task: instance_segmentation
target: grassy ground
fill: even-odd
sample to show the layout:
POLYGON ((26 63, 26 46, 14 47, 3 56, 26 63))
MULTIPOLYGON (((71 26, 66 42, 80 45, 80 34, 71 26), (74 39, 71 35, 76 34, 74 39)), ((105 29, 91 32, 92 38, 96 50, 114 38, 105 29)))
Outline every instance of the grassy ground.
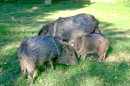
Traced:
POLYGON ((27 86, 29 81, 28 80, 28 79, 23 78, 20 72, 20 67, 18 61, 17 54, 17 50, 21 42, 26 38, 36 35, 41 27, 41 26, 58 18, 58 17, 62 17, 74 15, 81 13, 88 13, 94 15, 100 22, 100 29, 104 35, 105 34, 109 39, 111 44, 110 43, 110 48, 108 52, 108 57, 105 62, 98 62, 89 58, 84 60, 80 60, 79 64, 75 66, 67 66, 59 64, 56 63, 56 69, 54 72, 50 67, 50 65, 48 65, 48 69, 40 74, 36 80, 35 85, 36 83, 36 86, 68 86, 130 86, 130 46, 130 8, 125 7, 121 5, 114 3, 79 3, 65 2, 61 2, 59 3, 55 3, 51 6, 44 6, 41 4, 0 4, 0 86, 27 86))

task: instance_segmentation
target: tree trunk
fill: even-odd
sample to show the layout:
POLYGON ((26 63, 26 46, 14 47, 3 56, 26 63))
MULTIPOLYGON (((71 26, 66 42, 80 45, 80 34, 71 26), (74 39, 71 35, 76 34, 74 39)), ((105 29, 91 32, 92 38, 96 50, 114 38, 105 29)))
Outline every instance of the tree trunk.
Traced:
POLYGON ((45 0, 44 4, 47 5, 51 5, 52 1, 53 0, 45 0))

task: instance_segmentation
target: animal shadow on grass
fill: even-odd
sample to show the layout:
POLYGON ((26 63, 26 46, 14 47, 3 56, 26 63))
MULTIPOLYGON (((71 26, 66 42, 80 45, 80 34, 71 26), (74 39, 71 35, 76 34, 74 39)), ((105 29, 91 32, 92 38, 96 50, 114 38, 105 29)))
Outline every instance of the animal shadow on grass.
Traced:
MULTIPOLYGON (((94 61, 88 62, 87 60, 87 67, 83 68, 85 69, 81 69, 81 71, 76 72, 78 73, 73 74, 63 81, 61 81, 63 82, 57 85, 60 86, 62 85, 67 86, 86 86, 91 84, 93 86, 114 86, 125 85, 129 85, 126 83, 129 83, 130 79, 129 81, 127 77, 130 76, 130 74, 128 72, 129 68, 130 70, 130 65, 126 64, 128 63, 123 62, 119 64, 120 63, 114 63, 116 62, 110 63, 98 62, 94 61)), ((81 68, 83 67, 79 67, 81 68)))
POLYGON ((102 81, 102 85, 113 86, 124 84, 126 82, 128 82, 127 76, 129 75, 127 73, 130 68, 130 66, 126 63, 125 62, 119 63, 114 63, 116 62, 110 63, 102 63, 104 62, 100 63, 94 63, 96 62, 92 63, 89 65, 89 67, 88 72, 91 77, 95 77, 102 81))
MULTIPOLYGON (((15 39, 13 39, 18 37, 17 34, 22 34, 22 31, 24 35, 28 31, 23 32, 22 29, 20 31, 20 27, 21 28, 29 27, 29 29, 33 28, 35 27, 38 28, 35 26, 42 24, 46 24, 54 20, 50 19, 45 19, 46 17, 51 16, 50 11, 51 13, 64 10, 73 10, 81 8, 88 6, 95 3, 85 2, 78 2, 72 3, 74 2, 69 2, 65 1, 67 2, 61 2, 55 3, 50 6, 43 6, 43 4, 0 4, 1 12, 0 20, 2 20, 2 22, 0 24, 0 29, 1 27, 0 33, 1 37, 0 42, 1 42, 0 44, 0 48, 2 48, 7 45, 14 42, 15 41, 17 40, 15 39), (39 18, 36 17, 39 17, 40 15, 42 19, 40 20, 47 20, 45 21, 39 21, 39 18), (5 13, 7 14, 9 15, 5 15, 5 13), (16 30, 19 29, 18 31, 16 30)), ((18 40, 22 39, 20 38, 16 39, 18 40)), ((40 30, 40 29, 41 28, 37 29, 40 30)), ((29 30, 29 34, 30 32, 30 30, 29 30)), ((33 33, 35 33, 34 31, 33 33)))
POLYGON ((7 59, 0 59, 5 62, 3 64, 3 61, 1 65, 0 63, 1 67, 0 80, 0 85, 5 86, 14 86, 15 80, 17 80, 18 77, 20 77, 20 72, 21 74, 20 69, 20 68, 17 56, 16 57, 17 53, 17 52, 14 53, 8 57, 9 56, 5 56, 9 58, 7 59))

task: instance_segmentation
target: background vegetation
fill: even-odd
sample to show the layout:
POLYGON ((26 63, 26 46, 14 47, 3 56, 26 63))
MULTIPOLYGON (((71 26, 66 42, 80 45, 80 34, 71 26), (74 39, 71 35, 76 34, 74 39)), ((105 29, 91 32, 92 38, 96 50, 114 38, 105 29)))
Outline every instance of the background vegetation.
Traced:
POLYGON ((130 0, 116 0, 120 3, 123 4, 128 7, 130 7, 130 0))
MULTIPOLYGON (((41 4, 41 3, 44 3, 44 0, 0 0, 0 3, 24 3, 24 4, 27 4, 28 3, 28 4, 41 4)), ((124 4, 124 5, 129 7, 130 6, 130 0, 113 0, 119 3, 124 4)), ((68 1, 68 0, 52 0, 53 2, 68 1)), ((80 0, 69 0, 69 1, 80 1, 80 0)), ((81 1, 89 1, 89 0, 81 0, 81 1)), ((91 0, 90 1, 91 1, 91 0)))
MULTIPOLYGON (((37 4, 44 3, 44 0, 0 0, 0 2, 7 3, 21 3, 24 4, 22 3, 27 4, 37 4)), ((51 0, 54 2, 65 1, 63 0, 51 0)))
POLYGON ((108 52, 107 58, 105 62, 97 62, 96 59, 95 54, 94 56, 90 56, 84 60, 80 60, 78 65, 74 66, 67 66, 56 63, 55 62, 56 70, 54 71, 51 69, 49 63, 47 70, 43 72, 39 72, 39 76, 36 80, 36 86, 92 86, 130 86, 130 63, 129 65, 130 59, 130 17, 129 12, 130 14, 130 8, 118 3, 95 3, 75 2, 71 2, 61 1, 63 2, 58 2, 53 4, 50 6, 45 6, 42 4, 23 4, 19 3, 15 4, 9 4, 11 3, 5 4, 1 3, 0 6, 0 86, 27 86, 28 84, 28 79, 23 78, 20 71, 20 68, 17 56, 17 50, 21 42, 25 39, 29 37, 37 35, 38 32, 42 26, 43 25, 55 20, 59 17, 63 17, 75 15, 81 13, 88 13, 94 15, 100 22, 100 26, 99 24, 100 29, 104 35, 108 37, 110 41, 110 48, 108 52))

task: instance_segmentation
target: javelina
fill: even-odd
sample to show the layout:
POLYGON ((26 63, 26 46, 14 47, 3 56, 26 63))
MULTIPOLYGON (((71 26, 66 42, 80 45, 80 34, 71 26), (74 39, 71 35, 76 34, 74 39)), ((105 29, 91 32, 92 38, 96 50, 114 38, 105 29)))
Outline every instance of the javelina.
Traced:
POLYGON ((68 65, 73 65, 78 63, 77 55, 74 49, 70 46, 65 44, 61 44, 57 39, 50 36, 45 36, 43 37, 39 36, 36 36, 29 38, 22 42, 19 48, 18 53, 18 57, 20 62, 21 70, 24 77, 26 74, 26 69, 31 77, 31 82, 32 84, 34 77, 35 79, 34 74, 35 68, 40 65, 42 65, 48 61, 50 62, 52 69, 54 69, 53 63, 57 56, 58 57, 58 61, 61 63, 68 65))
POLYGON ((74 46, 74 48, 77 52, 77 54, 82 55, 80 56, 84 59, 88 53, 94 53, 94 52, 98 53, 99 58, 97 59, 100 61, 104 60, 106 55, 106 53, 109 47, 109 40, 101 34, 92 33, 92 34, 83 35, 79 37, 76 38, 78 39, 73 40, 70 42, 69 43, 73 48, 74 46))
POLYGON ((99 21, 93 16, 93 15, 89 14, 82 13, 74 16, 73 16, 62 18, 57 19, 57 20, 42 27, 38 34, 38 35, 43 36, 48 35, 46 36, 50 36, 50 35, 54 37, 56 37, 63 41, 69 42, 70 40, 71 37, 72 39, 71 35, 73 32, 77 30, 77 31, 81 31, 87 33, 93 33, 91 32, 97 33, 101 33, 99 29, 98 28, 99 21))

